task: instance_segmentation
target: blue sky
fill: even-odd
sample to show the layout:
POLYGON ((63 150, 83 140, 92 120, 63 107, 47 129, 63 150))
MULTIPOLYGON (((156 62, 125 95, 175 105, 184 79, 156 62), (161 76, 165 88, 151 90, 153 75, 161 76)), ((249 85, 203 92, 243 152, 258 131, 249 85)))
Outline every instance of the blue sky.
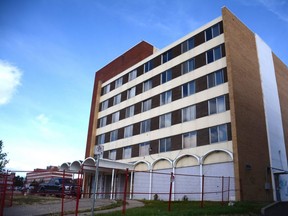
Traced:
POLYGON ((8 153, 9 163, 6 167, 12 170, 23 170, 28 171, 37 168, 44 168, 49 165, 59 165, 64 162, 84 159, 87 132, 94 77, 95 72, 139 42, 144 40, 161 49, 206 23, 221 15, 221 6, 226 6, 253 31, 259 35, 284 62, 288 66, 288 0, 148 0, 0 0, 0 138, 4 143, 4 152, 8 153))

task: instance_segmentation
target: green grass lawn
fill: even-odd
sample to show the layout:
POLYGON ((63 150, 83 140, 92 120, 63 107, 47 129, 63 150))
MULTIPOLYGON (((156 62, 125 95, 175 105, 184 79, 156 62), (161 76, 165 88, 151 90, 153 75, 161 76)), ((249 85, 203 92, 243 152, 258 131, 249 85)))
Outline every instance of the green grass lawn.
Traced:
MULTIPOLYGON (((262 207, 264 207, 268 203, 244 202, 237 202, 232 206, 228 206, 227 202, 225 205, 221 205, 221 203, 215 202, 205 202, 202 209, 199 202, 181 201, 172 202, 171 209, 170 213, 168 210, 168 202, 160 201, 144 201, 145 205, 144 207, 129 209, 126 210, 126 216, 148 216, 146 215, 153 216, 177 216, 210 215, 244 215, 242 214, 251 215, 259 215, 262 207)), ((123 216, 121 211, 116 212, 101 214, 97 213, 97 216, 123 216)))

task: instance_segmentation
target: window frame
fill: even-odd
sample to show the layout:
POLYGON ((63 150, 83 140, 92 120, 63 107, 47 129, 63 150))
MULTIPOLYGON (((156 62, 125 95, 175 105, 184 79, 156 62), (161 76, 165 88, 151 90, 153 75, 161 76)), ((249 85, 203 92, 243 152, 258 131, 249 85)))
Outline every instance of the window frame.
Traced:
POLYGON ((181 109, 182 119, 181 118, 182 122, 182 123, 194 120, 196 119, 196 105, 190 105, 192 106, 185 107, 181 109), (193 110, 191 113, 190 110, 193 110), (185 119, 183 118, 186 117, 185 119), (191 114, 192 112, 192 116, 191 114))
POLYGON ((109 158, 111 160, 116 160, 117 150, 115 149, 113 149, 109 151, 108 159, 109 158))
POLYGON ((108 108, 109 104, 109 100, 108 99, 102 102, 101 103, 101 111, 102 111, 108 108))
POLYGON ((136 96, 136 86, 133 87, 127 90, 127 100, 131 98, 136 96))
POLYGON ((107 125, 107 116, 105 116, 99 119, 99 127, 103 127, 107 125))
POLYGON ((169 137, 165 138, 159 139, 159 153, 162 153, 171 151, 172 144, 171 141, 171 137, 169 137), (161 150, 161 144, 165 144, 164 145, 164 149, 166 150, 162 151, 161 150), (168 143, 168 148, 167 146, 168 143), (163 140, 163 143, 162 142, 163 140), (167 142, 168 141, 170 142, 167 142))
POLYGON ((163 84, 170 81, 171 79, 172 81, 172 70, 171 68, 165 71, 160 74, 160 83, 163 84))
POLYGON ((209 143, 212 144, 222 142, 228 141, 228 129, 227 124, 222 124, 220 125, 214 126, 209 128, 209 143), (213 139, 211 131, 213 130, 216 131, 217 135, 217 140, 215 141, 211 139, 213 139), (222 129, 225 129, 225 136, 226 138, 224 139, 220 137, 222 136, 221 131, 222 129))
POLYGON ((166 91, 160 94, 160 106, 163 105, 167 104, 171 102, 172 102, 172 90, 167 90, 169 91, 166 91))
POLYGON ((194 48, 195 46, 195 41, 194 37, 192 37, 182 43, 181 46, 181 52, 182 54, 194 48), (191 42, 193 42, 193 44, 191 47, 191 42))
POLYGON ((149 142, 144 142, 139 144, 139 156, 145 156, 150 155, 150 142, 148 141, 149 142))
POLYGON ((163 64, 169 61, 173 58, 173 54, 171 49, 165 52, 161 55, 161 60, 162 64, 163 64))
POLYGON ((103 134, 98 135, 97 142, 98 145, 106 143, 105 142, 105 133, 103 134))
POLYGON ((141 112, 145 112, 152 109, 152 99, 150 99, 152 98, 148 99, 144 101, 142 101, 141 108, 141 112))
POLYGON ((123 85, 123 77, 121 77, 116 80, 115 81, 115 89, 123 85))
POLYGON ((132 147, 130 146, 125 146, 127 147, 123 147, 122 159, 127 159, 131 158, 132 154, 132 147))
POLYGON ((149 79, 143 82, 143 92, 145 92, 151 89, 152 89, 152 79, 149 79))
POLYGON ((132 70, 132 71, 128 73, 128 82, 129 82, 137 78, 137 69, 136 69, 132 70))
POLYGON ((144 73, 146 73, 152 70, 153 68, 153 60, 151 60, 145 63, 144 64, 144 73))
POLYGON ((145 120, 140 122, 140 134, 150 132, 151 130, 151 119, 147 119, 145 120))
POLYGON ((172 125, 172 113, 170 112, 171 113, 167 113, 159 116, 159 129, 169 127, 172 125))
MULTIPOLYGON (((225 95, 222 95, 215 98, 211 98, 213 99, 208 100, 208 115, 211 115, 221 113, 227 111, 226 104, 226 100, 225 95), (211 101, 215 101, 215 107, 215 111, 211 112, 212 108, 211 110, 211 105, 213 102, 211 101), (222 106, 225 109, 221 109, 222 106)), ((213 108, 214 110, 214 107, 212 107, 213 108)))
POLYGON ((196 93, 196 84, 195 80, 193 80, 189 82, 182 85, 182 98, 187 97, 196 93), (187 88, 187 90, 184 89, 187 88), (193 88, 190 87, 192 86, 193 88))
POLYGON ((195 58, 192 58, 186 61, 181 64, 181 74, 183 75, 192 71, 195 70, 195 58))
POLYGON ((103 95, 109 93, 110 91, 110 84, 107 84, 107 85, 103 87, 103 95))
POLYGON ((133 135, 133 124, 131 125, 127 125, 129 126, 124 127, 124 138, 132 137, 133 135))
POLYGON ((112 113, 111 118, 111 123, 114 123, 119 121, 120 117, 120 111, 119 111, 112 113))
POLYGON ((135 105, 131 105, 131 106, 125 108, 125 118, 128 118, 134 116, 135 110, 135 105))
POLYGON ((112 142, 118 140, 118 129, 111 131, 110 134, 110 142, 112 142))
POLYGON ((191 132, 183 133, 182 136, 182 149, 192 148, 197 147, 197 131, 189 131, 191 132), (183 136, 188 135, 189 141, 190 141, 192 137, 193 139, 193 140, 191 143, 190 142, 188 147, 187 143, 185 147, 185 137, 183 136))

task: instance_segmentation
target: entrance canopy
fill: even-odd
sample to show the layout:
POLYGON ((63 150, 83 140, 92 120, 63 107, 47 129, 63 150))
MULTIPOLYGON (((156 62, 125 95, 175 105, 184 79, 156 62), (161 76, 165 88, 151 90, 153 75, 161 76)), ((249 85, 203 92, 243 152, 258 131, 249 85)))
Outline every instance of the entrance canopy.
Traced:
MULTIPOLYGON (((86 172, 95 172, 97 159, 96 161, 93 157, 88 157, 83 161, 79 160, 71 162, 73 163, 68 162, 64 163, 60 166, 60 170, 64 171, 63 170, 77 173, 77 172, 81 171, 86 172)), ((125 163, 107 159, 99 159, 99 171, 103 171, 102 172, 108 171, 111 172, 111 169, 119 170, 123 170, 124 171, 127 169, 131 171, 134 170, 134 165, 130 163, 125 163)))

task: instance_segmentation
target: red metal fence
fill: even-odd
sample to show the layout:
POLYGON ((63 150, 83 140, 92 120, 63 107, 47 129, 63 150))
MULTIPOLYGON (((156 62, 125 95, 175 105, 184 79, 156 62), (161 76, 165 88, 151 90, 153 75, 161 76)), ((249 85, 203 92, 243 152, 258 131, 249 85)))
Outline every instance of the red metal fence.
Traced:
MULTIPOLYGON (((73 193, 68 193, 70 188, 64 185, 64 181, 57 183, 61 190, 57 191, 41 190, 41 184, 32 184, 30 178, 30 184, 20 192, 14 191, 13 180, 14 174, 8 173, 0 174, 0 216, 2 216, 5 208, 13 208, 13 196, 23 196, 30 194, 37 196, 43 196, 54 195, 59 197, 59 209, 53 209, 62 216, 66 211, 73 212, 78 216, 79 206, 79 201, 81 197, 92 198, 95 190, 96 198, 121 199, 123 202, 122 209, 122 213, 126 214, 126 203, 127 199, 131 199, 162 200, 167 201, 167 208, 169 212, 174 201, 199 201, 201 207, 205 207, 205 201, 216 201, 222 204, 234 200, 236 191, 235 184, 235 179, 231 177, 217 176, 195 175, 184 173, 173 173, 168 170, 148 171, 139 171, 119 170, 113 173, 107 172, 100 172, 96 192, 95 189, 95 174, 90 172, 85 178, 85 181, 90 183, 85 185, 90 188, 84 190, 83 176, 84 176, 83 170, 76 172, 61 171, 61 179, 73 177, 74 186, 73 193)), ((34 182, 41 182, 41 179, 36 179, 34 182)))

